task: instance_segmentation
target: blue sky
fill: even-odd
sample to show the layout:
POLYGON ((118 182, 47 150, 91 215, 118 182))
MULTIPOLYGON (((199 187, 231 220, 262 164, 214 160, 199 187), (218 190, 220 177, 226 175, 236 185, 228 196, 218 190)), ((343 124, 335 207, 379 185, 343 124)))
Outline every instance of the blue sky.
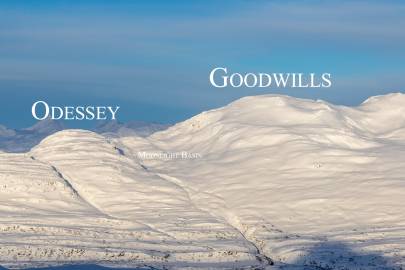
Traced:
POLYGON ((372 95, 405 91, 405 1, 177 1, 94 1, 0 1, 0 124, 12 127, 24 127, 34 123, 30 110, 33 102, 42 99, 53 105, 118 105, 122 108, 119 115, 121 121, 138 120, 173 123, 187 118, 202 111, 224 105, 242 96, 275 93, 317 99, 323 99, 338 104, 355 105, 372 95), (210 70, 218 66, 225 66, 234 71, 245 72, 331 72, 333 77, 333 87, 328 89, 216 89, 209 84, 208 77, 210 70))

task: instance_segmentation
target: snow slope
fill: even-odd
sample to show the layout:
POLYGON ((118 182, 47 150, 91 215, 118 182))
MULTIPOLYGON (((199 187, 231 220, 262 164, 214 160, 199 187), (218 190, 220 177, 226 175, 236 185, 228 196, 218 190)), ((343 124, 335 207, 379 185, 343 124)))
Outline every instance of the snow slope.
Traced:
POLYGON ((324 102, 273 95, 245 97, 222 108, 206 112, 148 137, 132 136, 106 136, 83 130, 67 130, 51 135, 26 154, 0 154, 0 181, 1 189, 0 227, 1 238, 0 257, 4 265, 38 265, 59 262, 89 262, 138 266, 147 265, 171 268, 190 268, 315 269, 402 269, 405 263, 405 94, 391 94, 370 98, 358 107, 337 106, 324 102), (196 158, 141 158, 140 153, 173 153, 182 151, 198 154, 196 158))
MULTIPOLYGON (((89 214, 61 217, 66 225, 61 227, 68 229, 73 225, 77 231, 75 235, 70 235, 63 231, 56 233, 58 238, 69 239, 60 242, 48 237, 41 237, 42 243, 48 249, 47 253, 41 254, 36 251, 34 256, 27 259, 23 257, 17 259, 44 261, 77 261, 88 260, 106 262, 116 261, 138 265, 149 264, 157 265, 186 264, 214 265, 222 267, 227 265, 248 266, 260 265, 256 258, 255 247, 244 239, 239 231, 192 204, 186 191, 177 185, 149 172, 136 161, 126 156, 123 151, 108 141, 105 137, 89 131, 75 130, 67 130, 55 134, 45 139, 28 154, 37 162, 49 165, 54 172, 74 190, 77 197, 91 211, 90 215, 95 217, 87 225, 89 214), (83 242, 82 236, 87 234, 87 230, 95 231, 97 236, 96 243, 91 243, 87 236, 83 242), (69 251, 73 246, 75 251, 69 251)), ((24 247, 18 248, 12 243, 13 250, 18 254, 25 254, 27 247, 31 248, 34 243, 29 240, 24 240, 24 247)), ((13 224, 19 227, 31 222, 32 214, 25 214, 25 218, 13 224)), ((52 216, 53 222, 47 217, 43 218, 49 224, 59 224, 59 217, 52 216)), ((46 193, 44 202, 49 201, 48 197, 58 197, 56 191, 46 193)), ((41 200, 33 193, 25 196, 31 200, 41 200)), ((33 181, 29 179, 20 189, 29 188, 33 181)), ((52 203, 50 213, 59 210, 59 206, 52 203)), ((74 212, 73 204, 71 209, 65 212, 74 212)), ((5 160, 14 155, 8 154, 5 160)), ((12 176, 19 177, 16 171, 12 176)), ((8 219, 14 220, 14 215, 8 219)), ((6 246, 10 245, 8 239, 6 246)), ((14 231, 14 237, 18 237, 14 231)))
MULTIPOLYGON (((16 130, 6 128, 5 126, 0 125, 0 152, 20 153, 27 152, 45 138, 59 131, 65 130, 66 126, 60 121, 45 119, 28 128, 16 130)), ((158 131, 163 130, 169 127, 169 125, 136 121, 131 121, 127 123, 120 123, 117 121, 102 121, 93 130, 94 132, 102 134, 107 137, 113 137, 136 136, 146 137, 158 131)))
POLYGON ((102 122, 93 130, 99 134, 103 134, 107 136, 118 136, 122 137, 127 136, 137 136, 146 137, 154 133, 168 128, 170 126, 166 124, 151 123, 139 121, 132 121, 125 123, 121 123, 115 120, 110 121, 102 122))

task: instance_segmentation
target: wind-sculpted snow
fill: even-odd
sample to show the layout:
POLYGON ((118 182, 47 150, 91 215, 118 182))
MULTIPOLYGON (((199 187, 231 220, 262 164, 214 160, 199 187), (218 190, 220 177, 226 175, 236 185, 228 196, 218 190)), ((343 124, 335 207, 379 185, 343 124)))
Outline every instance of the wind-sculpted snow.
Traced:
POLYGON ((24 154, 1 154, 0 157, 0 202, 0 209, 2 216, 15 214, 23 216, 28 214, 63 215, 67 213, 74 214, 76 213, 85 215, 91 213, 91 210, 80 200, 75 191, 50 165, 38 161, 31 156, 24 154))
MULTIPOLYGON (((365 267, 382 266, 371 259, 365 261, 362 255, 372 253, 387 257, 392 265, 404 263, 405 259, 405 199, 405 132, 405 96, 401 93, 371 98, 357 108, 336 106, 320 101, 303 100, 281 96, 261 96, 244 98, 223 108, 203 113, 191 119, 150 137, 149 151, 184 151, 201 153, 202 158, 197 160, 189 159, 155 161, 144 160, 144 165, 179 180, 191 189, 191 198, 201 207, 212 213, 226 218, 229 223, 236 227, 267 256, 285 263, 315 264, 321 266, 357 268, 359 264, 365 267), (338 243, 359 254, 350 262, 347 257, 325 256, 320 250, 315 254, 308 254, 312 248, 323 246, 326 252, 340 253, 324 244, 331 241, 338 243)), ((134 151, 139 151, 139 143, 128 138, 124 143, 134 151)))
POLYGON ((87 131, 75 131, 71 130, 58 133, 42 141, 40 145, 33 149, 31 153, 36 159, 49 163, 60 171, 78 193, 87 203, 95 208, 99 214, 115 220, 129 220, 142 224, 152 232, 156 234, 156 247, 151 247, 151 254, 157 251, 163 255, 165 261, 202 261, 206 263, 211 263, 213 257, 220 257, 220 261, 238 261, 237 265, 259 265, 253 252, 254 246, 245 240, 239 232, 228 224, 195 206, 189 197, 188 192, 178 185, 161 177, 155 173, 150 172, 135 159, 126 155, 125 151, 101 136, 87 131))
POLYGON ((119 137, 99 135, 90 131, 76 130, 62 131, 48 137, 27 154, 0 154, 1 213, 0 222, 0 257, 4 265, 44 265, 67 262, 136 266, 146 265, 161 268, 188 268, 315 269, 401 269, 405 264, 405 94, 393 94, 371 98, 357 107, 336 106, 322 101, 313 101, 273 95, 243 98, 225 107, 203 113, 170 128, 147 137, 131 136, 119 137), (144 158, 141 153, 176 153, 180 152, 195 153, 194 158, 144 158))

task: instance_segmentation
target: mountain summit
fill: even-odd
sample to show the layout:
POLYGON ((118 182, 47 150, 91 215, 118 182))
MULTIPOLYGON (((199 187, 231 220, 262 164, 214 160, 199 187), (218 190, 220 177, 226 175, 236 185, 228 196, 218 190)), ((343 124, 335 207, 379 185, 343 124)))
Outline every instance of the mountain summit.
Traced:
POLYGON ((405 166, 405 99, 403 93, 371 98, 357 107, 337 106, 326 102, 271 95, 242 98, 224 107, 206 112, 146 137, 136 135, 114 136, 112 130, 121 130, 121 123, 109 123, 101 134, 83 130, 63 130, 48 136, 28 152, 21 154, 0 153, 0 234, 0 256, 9 266, 19 266, 15 258, 31 265, 65 261, 99 263, 136 267, 212 269, 392 269, 404 268, 405 243, 403 239, 405 219, 405 166), (198 154, 196 158, 179 157, 164 159, 158 153, 183 153, 198 154), (153 158, 144 158, 138 153, 146 153, 153 158))

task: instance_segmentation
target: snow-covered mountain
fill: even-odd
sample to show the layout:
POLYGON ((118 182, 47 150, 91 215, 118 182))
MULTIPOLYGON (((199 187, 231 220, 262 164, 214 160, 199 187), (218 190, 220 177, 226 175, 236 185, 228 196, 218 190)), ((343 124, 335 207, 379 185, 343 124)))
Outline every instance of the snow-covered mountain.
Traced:
POLYGON ((46 120, 39 121, 31 127, 24 129, 20 130, 23 132, 35 134, 45 134, 50 135, 54 133, 62 130, 66 128, 62 122, 60 121, 49 119, 44 119, 46 120))
POLYGON ((336 106, 323 101, 314 101, 275 95, 256 96, 243 98, 222 108, 202 113, 188 120, 146 137, 105 135, 117 127, 109 127, 102 134, 81 130, 64 130, 47 137, 30 151, 23 154, 0 153, 0 257, 3 265, 39 265, 68 262, 73 263, 87 262, 113 265, 142 266, 146 265, 159 268, 194 269, 402 269, 405 265, 405 94, 391 94, 370 98, 358 107, 336 106))
POLYGON ((121 123, 115 120, 105 121, 100 123, 94 130, 96 132, 102 134, 121 137, 128 136, 137 136, 146 137, 154 133, 168 128, 170 126, 166 124, 152 123, 140 121, 132 121, 124 123, 121 123))
POLYGON ((10 152, 19 153, 28 151, 46 137, 58 131, 65 129, 64 125, 61 122, 49 119, 45 119, 45 120, 37 122, 36 124, 29 128, 17 130, 8 129, 4 126, 0 126, 0 151, 6 152, 10 152))
MULTIPOLYGON (((18 153, 27 152, 36 145, 43 139, 50 135, 54 134, 56 132, 67 129, 63 122, 49 119, 42 120, 44 121, 39 121, 31 127, 17 130, 9 129, 4 126, 0 125, 0 151, 18 153)), ((105 121, 96 126, 92 131, 102 134, 107 137, 139 136, 144 137, 151 135, 155 132, 163 130, 169 127, 169 125, 154 123, 150 123, 139 121, 132 121, 125 123, 121 123, 117 121, 105 121)))

